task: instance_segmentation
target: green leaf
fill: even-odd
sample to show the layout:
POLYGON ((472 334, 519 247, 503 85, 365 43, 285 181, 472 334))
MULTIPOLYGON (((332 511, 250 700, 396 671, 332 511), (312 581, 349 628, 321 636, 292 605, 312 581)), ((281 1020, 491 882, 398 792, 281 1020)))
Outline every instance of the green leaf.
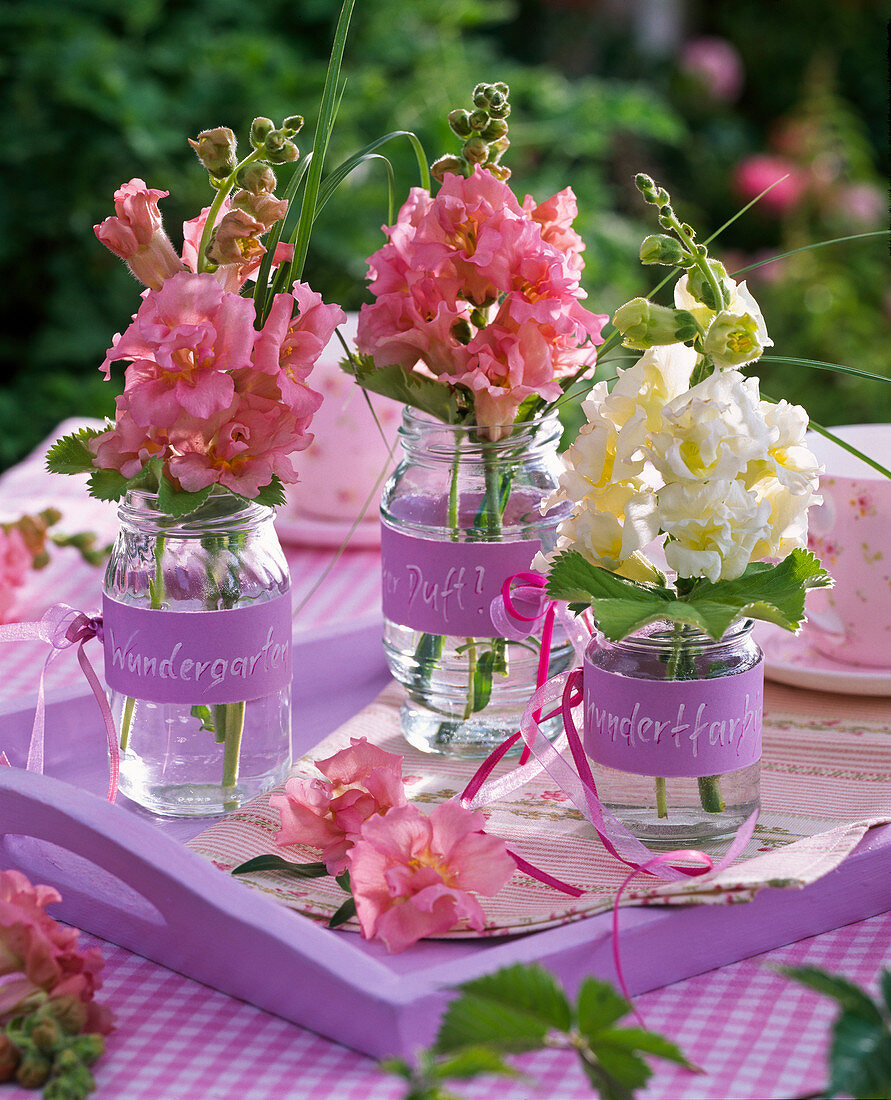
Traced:
POLYGON ((377 1062, 378 1067, 382 1072, 395 1074, 403 1077, 407 1080, 411 1080, 414 1072, 410 1064, 405 1060, 401 1058, 386 1058, 377 1062))
POLYGON ((807 588, 831 586, 831 578, 810 551, 796 550, 776 566, 761 562, 751 563, 742 576, 732 581, 709 582, 701 579, 689 593, 680 599, 672 590, 656 585, 631 581, 591 564, 576 551, 565 551, 551 564, 547 592, 554 598, 568 601, 573 608, 584 602, 591 607, 600 629, 611 640, 618 640, 650 623, 661 619, 691 625, 718 640, 740 616, 762 619, 796 631, 804 618, 804 601, 807 588))
POLYGON ((622 1089, 627 1089, 630 1093, 646 1084, 653 1072, 647 1063, 633 1052, 619 1047, 610 1047, 598 1045, 594 1053, 598 1064, 622 1089))
POLYGON ((263 854, 247 861, 232 869, 231 874, 235 875, 251 873, 262 871, 283 871, 300 878, 319 878, 328 874, 326 866, 323 862, 297 863, 286 860, 274 854, 263 854))
POLYGON ((891 1012, 891 969, 883 969, 880 979, 880 984, 886 1008, 891 1012))
POLYGON ((582 982, 579 990, 577 1006, 577 1021, 580 1030, 592 1044, 597 1034, 631 1012, 631 1005, 608 983, 589 977, 582 982))
POLYGON ((504 1061, 496 1051, 484 1046, 466 1047, 449 1058, 436 1061, 432 1068, 436 1077, 442 1079, 454 1078, 461 1079, 469 1079, 478 1075, 495 1074, 512 1077, 522 1077, 521 1073, 504 1061))
POLYGON ((356 901, 351 895, 338 909, 332 916, 328 923, 328 927, 333 929, 346 922, 356 916, 356 901))
POLYGON ((271 507, 282 507, 285 503, 286 497, 284 487, 280 479, 277 475, 273 475, 272 480, 266 485, 260 488, 259 492, 256 497, 250 498, 255 503, 271 507))
POLYGON ((58 439, 49 449, 46 456, 46 467, 49 472, 63 474, 74 474, 86 472, 93 473, 96 469, 93 463, 95 457, 88 447, 89 440, 103 434, 101 430, 90 427, 84 427, 76 432, 58 439))
POLYGON ((340 887, 345 891, 349 893, 351 892, 351 882, 349 870, 345 870, 339 875, 335 876, 335 880, 340 887))
POLYGON ((828 1090, 833 1096, 841 1094, 849 1095, 858 1100, 891 1100, 891 1033, 887 1027, 867 1020, 861 1015, 844 1011, 835 1023, 829 1057, 831 1077, 828 1090))
POLYGON ((540 966, 516 964, 459 986, 462 995, 450 1003, 443 1017, 434 1047, 437 1053, 448 1053, 472 1046, 487 1045, 504 1052, 519 1052, 541 1048, 549 1031, 554 1029, 567 1031, 571 1025, 571 1009, 568 1000, 553 976, 540 966))
POLYGON ((88 483, 90 495, 99 500, 106 501, 118 501, 124 496, 131 485, 133 479, 128 480, 116 470, 108 469, 94 469, 88 483))
POLYGON ((378 367, 370 356, 360 355, 341 362, 341 369, 353 376, 364 389, 388 397, 426 413, 448 424, 461 424, 467 420, 469 403, 472 399, 469 393, 461 393, 454 387, 442 381, 409 371, 396 364, 378 367))
POLYGON ((200 724, 200 729, 212 733, 216 733, 212 713, 210 707, 202 704, 191 706, 191 716, 199 720, 200 724))
POLYGON ((175 518, 187 515, 193 512, 205 503, 211 491, 211 486, 193 493, 180 490, 162 472, 158 492, 158 509, 175 518))
POLYGON ((845 1012, 858 1016, 872 1023, 881 1024, 883 1019, 880 1010, 870 997, 860 987, 840 976, 831 974, 819 968, 806 966, 804 967, 778 967, 778 972, 837 1001, 845 1012))
POLYGON ((493 674, 496 655, 494 650, 487 650, 478 658, 473 677, 473 712, 475 713, 484 709, 488 704, 491 698, 493 683, 493 674))
POLYGON ((617 1048, 650 1054, 692 1069, 695 1068, 675 1043, 660 1034, 636 1027, 604 1030, 597 1036, 596 1046, 592 1040, 592 1045, 598 1054, 603 1044, 612 1048, 617 1048))

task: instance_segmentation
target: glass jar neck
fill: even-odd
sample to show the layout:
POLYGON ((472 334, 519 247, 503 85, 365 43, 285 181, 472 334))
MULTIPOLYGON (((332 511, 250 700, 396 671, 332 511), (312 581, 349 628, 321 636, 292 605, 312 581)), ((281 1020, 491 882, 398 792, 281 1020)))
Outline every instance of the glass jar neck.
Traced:
POLYGON ((751 635, 754 623, 752 619, 741 619, 734 622, 718 640, 692 626, 668 621, 659 621, 649 624, 633 634, 616 642, 600 638, 598 644, 617 648, 629 653, 648 654, 681 646, 689 652, 715 651, 723 647, 731 648, 747 641, 751 635))
POLYGON ((463 461, 514 462, 520 457, 542 455, 555 450, 562 434, 562 426, 556 413, 531 421, 488 428, 475 425, 450 425, 410 407, 405 407, 399 434, 400 442, 406 459, 433 464, 440 463, 452 465, 457 457, 463 461))
POLYGON ((129 490, 118 508, 118 515, 123 527, 138 531, 143 535, 170 538, 192 538, 254 531, 274 517, 274 510, 266 506, 247 501, 226 491, 212 493, 198 509, 180 517, 174 517, 158 507, 158 494, 141 490, 129 490))

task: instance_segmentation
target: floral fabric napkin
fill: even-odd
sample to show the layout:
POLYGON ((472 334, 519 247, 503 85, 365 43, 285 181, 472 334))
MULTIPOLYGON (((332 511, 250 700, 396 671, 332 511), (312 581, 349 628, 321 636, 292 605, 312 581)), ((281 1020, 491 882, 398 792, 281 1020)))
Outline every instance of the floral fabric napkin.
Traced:
MULTIPOLYGON (((845 698, 842 718, 839 697, 767 684, 765 698, 762 810, 753 838, 741 858, 716 876, 660 884, 642 874, 622 896, 622 905, 746 902, 765 886, 803 887, 833 869, 849 854, 870 827, 891 821, 891 705, 888 700, 845 698)), ((605 851, 595 832, 545 774, 515 793, 511 800, 486 806, 487 831, 505 839, 511 849, 539 868, 586 891, 580 899, 567 896, 518 871, 495 898, 480 898, 487 925, 480 934, 457 926, 445 938, 526 933, 573 921, 610 908, 628 869, 605 851)), ((397 723, 402 690, 393 683, 375 700, 294 765, 293 774, 316 776, 312 763, 350 745, 350 737, 362 737, 402 756, 408 800, 428 806, 459 794, 480 762, 443 759, 416 751, 403 740, 397 723)), ((259 797, 194 838, 188 845, 224 871, 260 854, 275 853, 295 862, 317 862, 319 850, 298 846, 277 848, 274 838, 280 824, 267 795, 259 797)), ((332 878, 297 879, 275 871, 247 875, 242 881, 309 917, 327 921, 346 898, 332 878)), ((342 927, 358 930, 355 920, 342 927)), ((510 760, 499 769, 514 767, 510 760)))

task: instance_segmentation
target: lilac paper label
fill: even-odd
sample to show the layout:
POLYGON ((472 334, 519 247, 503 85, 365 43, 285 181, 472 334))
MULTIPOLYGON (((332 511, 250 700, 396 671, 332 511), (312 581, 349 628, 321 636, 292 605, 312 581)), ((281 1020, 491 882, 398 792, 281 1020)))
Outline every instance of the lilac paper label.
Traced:
POLYGON ((699 777, 726 773, 757 762, 761 756, 763 693, 763 662, 746 672, 721 678, 680 681, 655 681, 632 678, 598 669, 586 659, 584 666, 584 746, 591 759, 604 766, 642 775, 670 777, 699 777))
POLYGON ((491 601, 500 596, 503 582, 515 573, 529 570, 532 559, 541 547, 540 540, 516 540, 500 542, 460 542, 432 540, 400 532, 383 523, 381 532, 383 612, 386 619, 425 633, 471 637, 497 637, 501 634, 493 624, 490 614, 491 601))
POLYGON ((291 603, 289 591, 266 602, 220 611, 184 612, 146 609, 103 597, 103 628, 106 683, 109 687, 130 697, 163 703, 216 704, 253 700, 277 692, 291 683, 291 603))

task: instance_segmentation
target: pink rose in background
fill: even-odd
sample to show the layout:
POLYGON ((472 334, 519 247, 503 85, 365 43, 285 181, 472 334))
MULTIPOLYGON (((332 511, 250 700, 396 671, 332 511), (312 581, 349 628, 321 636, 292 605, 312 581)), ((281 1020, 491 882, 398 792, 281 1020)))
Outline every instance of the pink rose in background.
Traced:
POLYGON ((369 743, 366 738, 351 738, 351 746, 315 764, 325 779, 290 779, 285 786, 285 793, 271 796, 269 804, 280 812, 281 828, 275 839, 280 846, 299 843, 322 849, 322 858, 330 874, 337 875, 346 870, 348 854, 366 821, 406 804, 402 772, 402 757, 385 751, 369 743))
POLYGON ((28 549, 22 533, 14 527, 7 532, 0 527, 0 622, 7 622, 11 620, 10 611, 15 599, 15 589, 22 587, 26 583, 28 571, 33 567, 33 555, 28 549))
POLYGON ((766 154, 756 154, 746 158, 737 165, 734 174, 735 190, 744 201, 752 200, 773 184, 777 184, 759 201, 758 207, 778 215, 788 213, 801 198, 808 184, 808 175, 794 163, 784 157, 766 154))
POLYGON ((744 82, 744 69, 742 60, 735 46, 726 39, 714 36, 701 36, 686 43, 681 51, 680 67, 683 71, 696 78, 714 99, 725 102, 735 101, 741 93, 744 82))
POLYGON ((165 280, 184 268, 163 228, 157 200, 168 196, 169 192, 148 188, 144 180, 135 178, 115 192, 114 199, 116 215, 108 217, 100 224, 93 227, 97 238, 116 255, 125 260, 134 276, 152 289, 159 289, 165 280))
POLYGON ((386 815, 370 817, 362 826, 359 838, 348 854, 351 886, 364 938, 381 938, 390 953, 400 952, 423 937, 442 934, 464 919, 472 929, 482 930, 486 918, 475 894, 496 895, 517 868, 503 841, 482 831, 484 816, 461 806, 455 799, 436 806, 428 817, 413 804, 391 809, 386 815))
POLYGON ((99 949, 77 950, 78 931, 59 924, 45 912, 47 906, 62 900, 52 887, 31 884, 23 874, 11 871, 0 871, 0 1022, 5 1022, 17 1013, 39 1002, 45 994, 52 998, 70 996, 82 1003, 84 1010, 83 1031, 107 1033, 112 1030, 112 1017, 107 1007, 94 1003, 93 996, 102 983, 98 975, 104 964, 99 949))

